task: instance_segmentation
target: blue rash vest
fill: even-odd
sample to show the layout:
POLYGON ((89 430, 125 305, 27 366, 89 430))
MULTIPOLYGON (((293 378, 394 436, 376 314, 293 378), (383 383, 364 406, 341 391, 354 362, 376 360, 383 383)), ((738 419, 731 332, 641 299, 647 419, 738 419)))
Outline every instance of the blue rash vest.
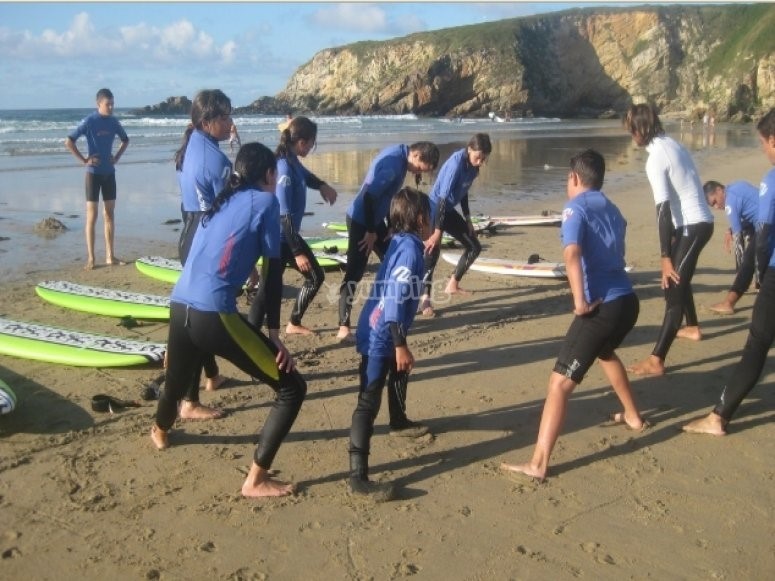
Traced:
POLYGON ((754 226, 757 220, 759 200, 759 191, 754 185, 742 180, 728 184, 725 188, 725 212, 731 229, 733 234, 739 234, 742 230, 744 226, 754 226))
POLYGON ((178 172, 178 179, 182 197, 183 210, 187 212, 204 212, 210 208, 216 196, 221 192, 228 181, 232 168, 232 163, 220 149, 218 141, 205 132, 195 128, 191 135, 186 150, 182 170, 178 172))
POLYGON ((768 268, 775 267, 775 236, 772 230, 775 228, 775 168, 772 168, 764 177, 760 185, 759 194, 759 201, 757 221, 757 234, 759 224, 768 224, 770 227, 770 238, 769 242, 770 256, 768 264, 768 268))
POLYGON ((479 168, 470 164, 466 147, 453 153, 441 168, 430 193, 431 205, 431 223, 436 224, 436 215, 442 200, 446 209, 452 209, 463 201, 468 195, 469 190, 474 180, 479 174, 479 168))
POLYGON ((200 311, 226 313, 237 313, 236 296, 254 268, 259 257, 280 258, 280 237, 279 204, 274 194, 254 189, 246 189, 234 193, 218 211, 207 221, 203 221, 197 230, 182 274, 171 294, 171 301, 186 304, 200 311))
MULTIPOLYGON (((296 155, 289 152, 286 156, 277 158, 277 179, 276 194, 279 201, 281 216, 287 215, 290 217, 294 233, 299 234, 306 207, 307 188, 319 189, 323 182, 303 166, 296 155)), ((293 242, 286 240, 286 234, 283 230, 281 236, 283 241, 289 243, 293 242)))
POLYGON ((384 148, 371 163, 365 179, 357 195, 348 208, 347 215, 355 222, 363 226, 369 226, 365 213, 364 196, 368 194, 372 199, 373 217, 372 228, 384 221, 388 215, 391 201, 393 197, 402 187, 408 170, 408 163, 409 147, 405 145, 398 145, 384 148))
POLYGON ((602 298, 604 303, 632 293, 632 284, 625 270, 625 236, 627 223, 618 208, 599 191, 589 190, 568 201, 564 207, 561 229, 561 236, 563 248, 575 243, 581 247, 581 260, 584 279, 584 290, 587 302, 591 302, 602 298))
POLYGON ((128 142, 129 138, 119 121, 112 115, 104 116, 95 111, 83 119, 79 124, 68 136, 75 143, 79 137, 85 136, 88 150, 88 157, 95 155, 99 156, 99 164, 95 166, 86 166, 87 172, 100 175, 110 175, 116 172, 114 166, 111 162, 113 143, 116 136, 123 142, 128 142))
POLYGON ((408 233, 400 233, 393 236, 367 300, 360 315, 356 332, 356 347, 358 352, 371 358, 395 358, 395 348, 388 323, 399 323, 406 334, 414 320, 422 290, 422 279, 424 274, 423 243, 417 235, 408 233))

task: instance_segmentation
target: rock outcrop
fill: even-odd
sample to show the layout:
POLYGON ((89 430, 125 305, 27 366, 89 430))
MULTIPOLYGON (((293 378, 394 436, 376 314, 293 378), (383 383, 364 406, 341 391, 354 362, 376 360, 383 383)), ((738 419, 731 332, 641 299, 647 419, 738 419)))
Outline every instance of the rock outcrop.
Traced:
POLYGON ((272 103, 281 105, 272 114, 290 110, 329 114, 411 113, 438 116, 485 116, 491 111, 507 112, 514 116, 533 115, 570 117, 609 116, 624 109, 631 102, 653 101, 665 114, 691 116, 711 109, 718 119, 745 118, 775 104, 775 4, 751 4, 747 5, 665 6, 583 9, 415 34, 383 42, 363 42, 321 51, 296 71, 272 103))
POLYGON ((179 96, 177 97, 169 97, 167 100, 155 105, 146 106, 140 109, 130 111, 131 114, 140 116, 144 115, 151 116, 178 115, 190 115, 192 103, 186 96, 179 96))

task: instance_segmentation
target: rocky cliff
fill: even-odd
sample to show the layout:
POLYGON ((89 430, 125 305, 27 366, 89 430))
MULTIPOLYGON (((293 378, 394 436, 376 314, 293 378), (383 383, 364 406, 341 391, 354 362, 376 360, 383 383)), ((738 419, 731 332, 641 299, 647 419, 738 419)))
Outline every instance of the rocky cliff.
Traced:
POLYGON ((689 116, 711 109, 719 119, 744 118, 775 105, 775 4, 674 6, 583 9, 415 34, 383 42, 363 42, 321 51, 296 71, 272 104, 279 110, 311 111, 320 114, 413 113, 421 115, 482 116, 491 111, 508 112, 513 116, 532 115, 571 117, 619 114, 630 102, 652 101, 665 113, 689 116))

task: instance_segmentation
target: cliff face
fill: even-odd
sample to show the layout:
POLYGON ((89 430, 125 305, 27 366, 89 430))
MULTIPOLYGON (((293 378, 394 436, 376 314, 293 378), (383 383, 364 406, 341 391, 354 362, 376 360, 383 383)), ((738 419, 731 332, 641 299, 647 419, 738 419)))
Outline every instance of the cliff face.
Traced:
POLYGON ((359 43, 321 51, 296 71, 276 100, 294 109, 322 114, 413 113, 424 115, 485 115, 488 111, 510 112, 514 115, 593 116, 620 112, 631 102, 652 101, 665 113, 690 114, 711 108, 719 119, 746 116, 775 105, 775 36, 770 32, 775 24, 775 4, 739 6, 677 6, 579 10, 422 33, 388 41, 359 43))

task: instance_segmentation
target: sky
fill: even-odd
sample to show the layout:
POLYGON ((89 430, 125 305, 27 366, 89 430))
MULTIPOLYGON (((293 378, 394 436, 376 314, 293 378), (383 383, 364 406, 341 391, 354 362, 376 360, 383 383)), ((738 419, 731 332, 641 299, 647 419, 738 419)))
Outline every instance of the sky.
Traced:
POLYGON ((600 2, 474 2, 461 2, 136 2, 0 2, 0 109, 73 108, 93 107, 96 91, 105 86, 114 93, 116 107, 139 107, 156 104, 176 95, 192 98, 199 89, 218 88, 226 92, 235 107, 245 106, 265 95, 274 95, 283 89, 295 70, 321 50, 364 40, 385 40, 419 32, 580 7, 628 4, 600 2))

